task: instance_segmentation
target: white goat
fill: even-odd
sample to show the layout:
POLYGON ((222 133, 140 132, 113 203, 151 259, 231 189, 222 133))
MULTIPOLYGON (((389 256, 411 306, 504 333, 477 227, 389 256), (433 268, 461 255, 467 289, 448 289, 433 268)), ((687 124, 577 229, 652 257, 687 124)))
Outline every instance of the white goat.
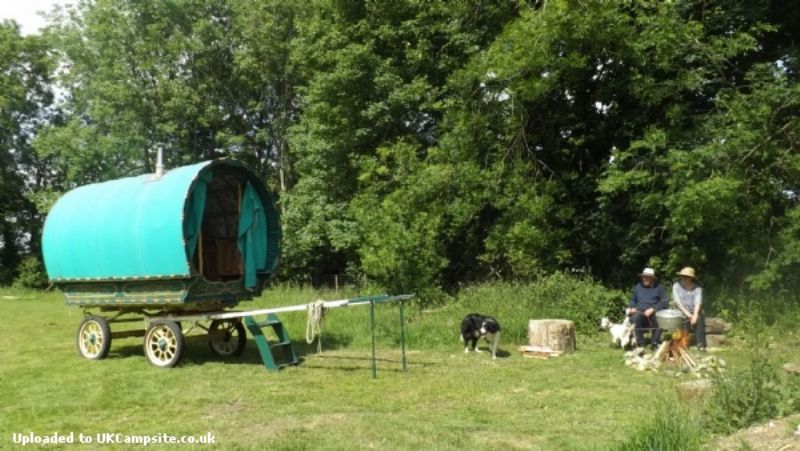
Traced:
POLYGON ((607 317, 602 318, 600 324, 601 328, 609 331, 613 343, 620 346, 621 348, 625 349, 632 343, 633 339, 634 325, 630 323, 629 317, 625 314, 625 318, 621 324, 612 323, 607 317))

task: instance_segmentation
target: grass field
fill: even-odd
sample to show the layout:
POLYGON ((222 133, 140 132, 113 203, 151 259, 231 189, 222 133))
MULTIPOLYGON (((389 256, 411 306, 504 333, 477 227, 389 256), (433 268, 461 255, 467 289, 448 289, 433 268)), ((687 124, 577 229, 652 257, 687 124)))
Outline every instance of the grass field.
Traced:
MULTIPOLYGON (((378 309, 378 379, 370 379, 368 308, 333 309, 326 319, 322 354, 304 343, 305 313, 283 315, 303 361, 301 365, 270 374, 261 364, 252 338, 241 357, 227 361, 213 355, 204 341, 189 341, 181 365, 169 370, 154 368, 143 357, 141 337, 114 341, 109 357, 101 361, 86 361, 76 353, 75 334, 82 312, 64 305, 59 293, 0 291, 0 400, 0 448, 12 447, 12 433, 76 434, 118 433, 136 435, 214 435, 217 446, 232 449, 609 449, 622 441, 642 419, 648 418, 657 402, 673 402, 678 378, 634 371, 623 366, 621 352, 610 348, 604 335, 579 333, 578 353, 546 361, 524 359, 515 352, 516 343, 503 342, 501 357, 493 362, 487 353, 464 355, 457 341, 458 304, 430 313, 410 312, 408 370, 401 373, 397 337, 397 309, 389 305, 378 309), (452 347, 439 344, 423 347, 426 335, 434 336, 452 335, 452 347)), ((335 299, 334 293, 289 288, 272 290, 259 300, 242 305, 250 307, 304 303, 318 298, 335 299)), ((744 350, 736 347, 721 352, 732 366, 741 361, 744 350)), ((799 358, 794 345, 786 350, 787 358, 799 358)))

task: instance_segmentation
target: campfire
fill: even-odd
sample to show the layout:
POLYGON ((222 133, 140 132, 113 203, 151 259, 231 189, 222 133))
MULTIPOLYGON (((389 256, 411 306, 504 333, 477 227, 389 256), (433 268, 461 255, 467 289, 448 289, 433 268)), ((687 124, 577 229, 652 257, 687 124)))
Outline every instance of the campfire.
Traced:
POLYGON ((691 373, 698 377, 706 373, 722 371, 725 366, 724 360, 711 356, 706 356, 698 361, 689 353, 689 345, 692 335, 687 331, 680 329, 672 331, 663 331, 671 338, 663 342, 653 354, 645 353, 638 351, 630 351, 625 354, 625 364, 640 371, 658 371, 664 363, 673 368, 666 372, 673 372, 679 376, 684 373, 691 373))
POLYGON ((662 343, 652 358, 654 360, 678 362, 687 367, 691 370, 698 366, 688 351, 691 338, 691 334, 687 331, 682 329, 677 329, 672 332, 671 339, 662 343))
POLYGON ((691 333, 681 327, 683 318, 682 313, 674 309, 666 309, 656 313, 658 323, 661 327, 663 332, 670 339, 663 341, 654 354, 647 354, 641 349, 625 353, 625 365, 641 371, 651 370, 657 372, 663 363, 668 363, 671 368, 665 371, 679 376, 685 373, 690 373, 697 377, 701 377, 706 373, 724 371, 725 361, 712 356, 705 356, 697 362, 688 351, 691 338, 691 333))

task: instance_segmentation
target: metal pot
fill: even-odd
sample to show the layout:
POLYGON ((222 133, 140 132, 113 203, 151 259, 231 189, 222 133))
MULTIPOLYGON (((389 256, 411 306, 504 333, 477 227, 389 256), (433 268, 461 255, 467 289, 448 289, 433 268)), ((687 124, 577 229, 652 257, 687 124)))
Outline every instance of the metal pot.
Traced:
POLYGON ((683 316, 682 312, 676 309, 667 309, 656 312, 656 316, 658 327, 662 329, 669 330, 676 330, 682 327, 683 316))

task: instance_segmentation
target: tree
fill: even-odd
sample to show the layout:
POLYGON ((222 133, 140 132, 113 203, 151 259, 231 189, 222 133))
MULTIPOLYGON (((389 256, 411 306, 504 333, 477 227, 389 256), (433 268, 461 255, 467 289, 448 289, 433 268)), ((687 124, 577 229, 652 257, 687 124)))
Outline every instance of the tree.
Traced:
POLYGON ((637 1, 624 3, 550 1, 524 10, 491 42, 448 78, 446 100, 442 106, 435 144, 419 152, 412 143, 384 144, 360 177, 383 182, 363 187, 357 201, 362 203, 360 220, 366 231, 360 253, 365 269, 388 279, 409 282, 404 275, 425 284, 448 284, 494 275, 520 280, 555 270, 585 270, 611 283, 624 283, 647 263, 666 273, 690 263, 727 279, 754 272, 777 228, 767 229, 786 209, 786 192, 795 192, 792 152, 795 108, 779 106, 792 98, 793 56, 775 62, 775 55, 793 55, 794 46, 776 47, 774 33, 794 33, 790 27, 764 23, 766 11, 776 18, 777 3, 744 11, 740 5, 637 1), (742 145, 742 158, 729 161, 727 178, 710 169, 734 145, 742 145), (754 168, 764 171, 759 195, 738 195, 740 189, 753 185, 754 168), (735 127, 742 143, 712 144, 735 127), (783 70, 753 78, 762 63, 783 70), (764 151, 763 166, 746 161, 764 151), (776 146, 770 149, 760 147, 763 140, 776 146), (765 88, 782 78, 772 92, 765 88), (755 112, 745 105, 764 106, 755 112), (764 237, 753 241, 753 231, 764 237))
POLYGON ((0 24, 0 104, 0 284, 7 283, 13 278, 23 253, 38 254, 38 240, 30 240, 41 226, 41 218, 30 201, 21 194, 43 183, 46 173, 44 165, 31 151, 30 142, 32 136, 45 119, 53 96, 48 86, 51 61, 46 43, 41 37, 21 37, 18 25, 13 22, 5 21, 0 24))
POLYGON ((550 1, 307 1, 185 0, 159 1, 87 0, 55 16, 45 40, 27 40, 8 33, 6 82, 25 87, 7 92, 19 114, 2 123, 5 141, 0 152, 0 204, 14 212, 0 223, 4 268, 15 266, 27 233, 37 227, 32 205, 45 210, 59 192, 77 185, 150 171, 155 147, 166 146, 170 166, 230 155, 250 164, 280 195, 284 235, 283 276, 296 279, 343 272, 364 273, 392 290, 455 288, 466 282, 491 278, 530 279, 557 270, 586 272, 612 285, 629 284, 630 276, 647 264, 666 274, 688 264, 699 267, 706 283, 749 280, 752 287, 789 289, 796 284, 798 213, 798 79, 800 6, 771 0, 736 2, 709 0, 597 2, 550 1), (65 97, 56 109, 46 107, 45 70, 25 71, 31 61, 46 61, 48 39, 60 59, 59 78, 65 97), (30 153, 29 137, 46 116, 47 126, 39 130, 30 153), (23 42, 37 54, 12 50, 23 42))
MULTIPOLYGON (((678 7, 678 11, 688 11, 690 24, 697 15, 703 20, 701 48, 688 54, 708 56, 692 77, 694 99, 683 106, 672 101, 671 108, 692 119, 692 127, 678 127, 662 124, 648 128, 643 137, 614 152, 614 163, 609 166, 599 186, 606 206, 627 205, 624 210, 629 217, 650 219, 632 221, 630 240, 640 239, 627 255, 643 263, 650 254, 650 263, 668 272, 689 264, 700 267, 707 275, 706 282, 736 286, 750 274, 758 273, 777 251, 776 240, 786 222, 784 218, 799 180, 795 152, 797 140, 797 79, 791 54, 796 51, 792 43, 782 48, 775 47, 775 34, 785 31, 783 24, 765 24, 763 15, 744 15, 738 6, 707 4, 701 13, 688 2, 678 7)), ((777 5, 766 2, 754 11, 770 10, 773 18, 777 5)))
POLYGON ((752 284, 760 290, 795 291, 800 287, 800 281, 795 274, 798 268, 798 194, 800 190, 800 155, 797 151, 800 140, 800 86, 779 64, 760 64, 752 67, 746 77, 747 89, 720 91, 717 111, 707 116, 702 135, 704 139, 691 149, 670 149, 665 160, 671 169, 666 199, 670 212, 666 225, 672 230, 669 256, 673 267, 691 257, 720 281, 743 280, 750 276, 752 284))
MULTIPOLYGON (((385 208, 375 204, 395 187, 406 183, 405 177, 438 141, 443 102, 449 96, 447 81, 471 56, 492 39, 517 12, 517 2, 450 2, 383 1, 379 2, 318 2, 299 26, 302 30, 294 44, 293 58, 307 82, 300 90, 302 113, 292 130, 291 141, 296 157, 297 183, 286 198, 284 214, 286 229, 291 231, 286 240, 286 261, 295 274, 314 272, 328 274, 360 269, 383 282, 408 281, 407 287, 430 285, 434 280, 426 272, 440 266, 439 262, 420 261, 420 265, 432 264, 432 268, 386 267, 388 261, 405 260, 415 253, 414 244, 424 232, 429 246, 437 246, 436 226, 419 216, 417 224, 431 233, 406 228, 393 240, 385 226, 406 211, 386 211, 404 206, 396 203, 385 208), (397 167, 404 162, 413 167, 397 167)), ((426 198, 420 193, 411 203, 424 203, 426 198)))
POLYGON ((277 185, 275 167, 287 160, 285 131, 294 111, 293 77, 288 69, 288 47, 293 31, 293 8, 286 2, 258 3, 216 0, 163 2, 157 1, 130 2, 115 0, 99 0, 94 2, 82 2, 75 8, 57 15, 49 33, 54 36, 65 67, 59 78, 70 96, 62 107, 65 117, 64 124, 55 124, 40 135, 36 146, 40 154, 56 160, 71 185, 80 184, 151 171, 156 147, 165 146, 167 163, 174 166, 223 156, 239 157, 277 185))

